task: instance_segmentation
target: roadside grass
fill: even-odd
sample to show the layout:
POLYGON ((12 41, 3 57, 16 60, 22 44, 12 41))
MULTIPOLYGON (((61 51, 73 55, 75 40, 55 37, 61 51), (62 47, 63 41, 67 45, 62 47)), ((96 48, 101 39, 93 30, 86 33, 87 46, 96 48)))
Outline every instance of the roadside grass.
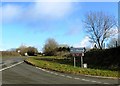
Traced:
MULTIPOLYGON (((27 59, 24 61, 35 66, 42 68, 51 70, 65 73, 70 73, 74 74, 87 75, 99 76, 112 77, 116 77, 117 79, 118 75, 118 72, 116 71, 106 70, 94 69, 86 68, 74 67, 71 65, 63 64, 53 61, 45 60, 37 59, 40 58, 45 58, 43 57, 31 57, 27 59)), ((51 57, 49 58, 53 58, 55 57, 51 57)), ((49 57, 44 57, 47 58, 49 57)))

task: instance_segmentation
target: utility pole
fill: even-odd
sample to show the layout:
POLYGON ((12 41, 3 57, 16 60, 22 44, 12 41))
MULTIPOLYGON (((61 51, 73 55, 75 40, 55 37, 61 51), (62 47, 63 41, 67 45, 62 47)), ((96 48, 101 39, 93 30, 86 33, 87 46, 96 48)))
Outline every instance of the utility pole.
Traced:
POLYGON ((81 68, 83 68, 83 59, 81 55, 81 68))
POLYGON ((75 60, 76 60, 74 55, 74 67, 76 66, 76 61, 75 60))

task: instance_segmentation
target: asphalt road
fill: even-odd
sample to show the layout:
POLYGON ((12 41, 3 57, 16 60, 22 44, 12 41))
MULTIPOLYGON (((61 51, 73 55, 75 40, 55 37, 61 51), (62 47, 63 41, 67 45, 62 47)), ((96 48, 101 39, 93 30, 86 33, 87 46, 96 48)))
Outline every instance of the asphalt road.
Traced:
POLYGON ((6 57, 2 58, 2 61, 0 63, 0 69, 1 69, 8 66, 15 64, 26 59, 28 57, 21 57, 17 56, 19 57, 6 57))
POLYGON ((4 70, 0 71, 1 73, 2 71, 2 84, 118 84, 118 80, 116 79, 111 79, 99 78, 91 77, 80 75, 67 74, 55 72, 56 71, 51 71, 43 69, 38 68, 27 64, 24 62, 21 63, 16 65, 15 65, 4 70))

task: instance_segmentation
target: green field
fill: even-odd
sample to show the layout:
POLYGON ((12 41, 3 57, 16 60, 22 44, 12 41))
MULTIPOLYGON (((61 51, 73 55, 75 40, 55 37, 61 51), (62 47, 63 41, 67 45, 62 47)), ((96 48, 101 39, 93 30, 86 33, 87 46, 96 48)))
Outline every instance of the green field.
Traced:
POLYGON ((65 64, 66 60, 64 63, 64 59, 62 63, 58 60, 61 60, 61 58, 56 57, 58 58, 51 56, 53 57, 31 57, 25 60, 26 62, 35 66, 40 67, 42 68, 51 70, 60 72, 69 73, 75 74, 86 75, 93 75, 98 76, 113 77, 118 77, 118 71, 103 70, 97 69, 84 68, 76 67, 71 66, 73 65, 65 64))

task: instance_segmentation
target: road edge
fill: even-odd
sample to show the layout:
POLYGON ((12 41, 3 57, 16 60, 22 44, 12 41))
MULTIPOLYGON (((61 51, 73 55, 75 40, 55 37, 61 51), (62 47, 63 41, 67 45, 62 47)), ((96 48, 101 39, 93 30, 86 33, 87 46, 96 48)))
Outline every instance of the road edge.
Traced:
MULTIPOLYGON (((111 79, 120 79, 119 77, 110 77, 100 76, 96 76, 90 75, 80 74, 87 77, 90 77, 98 78, 111 79)), ((23 61, 28 64, 33 66, 38 67, 30 62, 29 62, 25 60, 23 61)), ((45 69, 40 67, 38 68, 45 69)), ((55 72, 59 72, 61 71, 57 71, 55 72)), ((51 69, 46 69, 49 70, 51 69)), ((55 70, 50 70, 53 71, 55 70)), ((66 74, 67 74, 67 73, 66 72, 66 74)), ((72 73, 71 72, 71 74, 72 74, 72 73)))

